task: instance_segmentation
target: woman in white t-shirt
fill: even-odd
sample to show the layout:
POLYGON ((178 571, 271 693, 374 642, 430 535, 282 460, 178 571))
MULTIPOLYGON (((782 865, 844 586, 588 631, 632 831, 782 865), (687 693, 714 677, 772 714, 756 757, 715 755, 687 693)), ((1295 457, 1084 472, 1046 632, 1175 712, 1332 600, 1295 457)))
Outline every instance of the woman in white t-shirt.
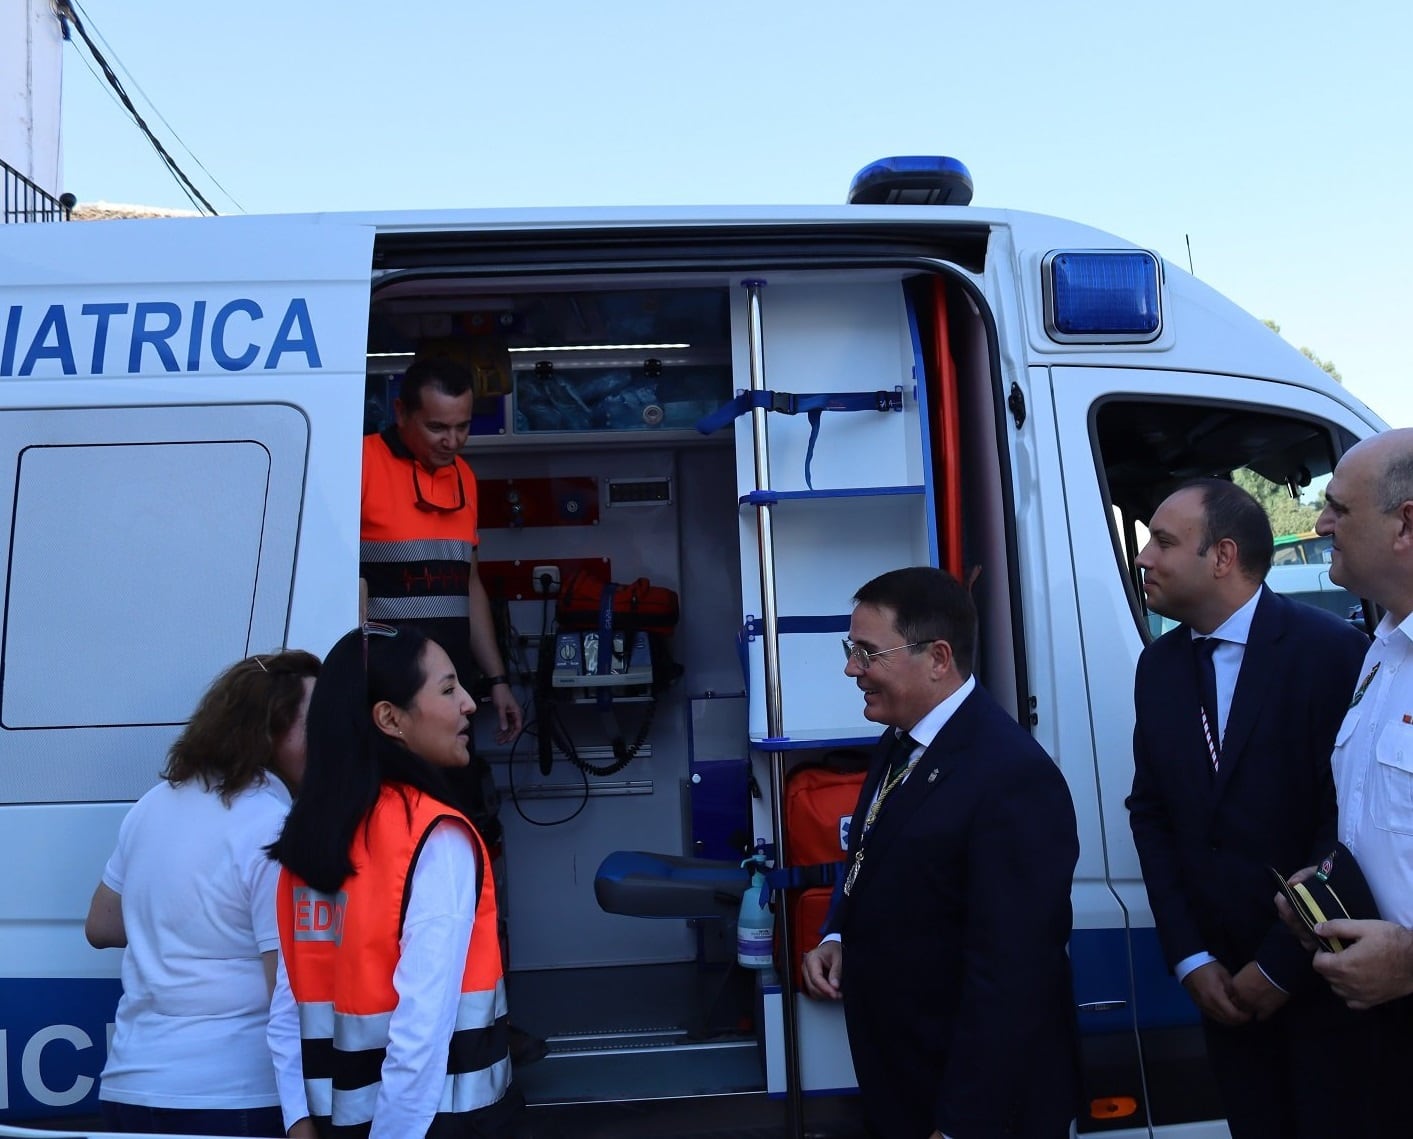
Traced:
POLYGON ((279 935, 274 897, 279 868, 263 850, 278 836, 304 771, 306 712, 320 659, 295 650, 245 659, 226 670, 211 686, 170 751, 162 782, 143 796, 124 819, 117 844, 92 900, 84 932, 96 948, 123 947, 121 999, 99 1093, 106 1126, 116 1131, 233 1136, 284 1136, 274 1070, 265 1037, 279 935))

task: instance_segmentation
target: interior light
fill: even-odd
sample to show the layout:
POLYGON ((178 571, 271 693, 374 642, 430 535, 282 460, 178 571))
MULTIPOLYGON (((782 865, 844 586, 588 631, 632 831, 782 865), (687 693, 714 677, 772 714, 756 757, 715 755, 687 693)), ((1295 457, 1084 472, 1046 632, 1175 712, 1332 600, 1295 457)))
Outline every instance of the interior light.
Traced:
POLYGON ((1047 333, 1060 343, 1143 342, 1157 339, 1161 330, 1161 267, 1157 256, 1144 250, 1075 250, 1050 252, 1041 264, 1047 333))
POLYGON ((692 346, 687 343, 639 343, 635 344, 558 345, 554 346, 512 347, 507 350, 513 353, 530 353, 535 354, 559 352, 609 351, 665 350, 687 349, 692 346))
MULTIPOLYGON (((689 342, 673 343, 600 344, 592 345, 564 345, 517 347, 511 347, 506 350, 512 353, 534 354, 553 353, 619 351, 626 352, 656 350, 682 350, 692 348, 689 342)), ((413 359, 415 352, 367 352, 367 359, 413 359)))

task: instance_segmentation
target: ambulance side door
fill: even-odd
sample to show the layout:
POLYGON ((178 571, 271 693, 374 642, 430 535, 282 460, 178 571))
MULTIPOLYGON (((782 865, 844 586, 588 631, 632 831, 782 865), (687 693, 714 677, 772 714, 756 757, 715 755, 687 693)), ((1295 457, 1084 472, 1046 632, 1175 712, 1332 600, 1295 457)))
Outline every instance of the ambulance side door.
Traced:
POLYGON ((1147 488, 1154 503, 1185 477, 1226 453, 1209 425, 1222 420, 1258 454, 1262 438, 1288 437, 1313 458, 1307 465, 1317 477, 1304 496, 1314 503, 1334 461, 1356 439, 1370 434, 1376 427, 1327 395, 1297 385, 1245 377, 1113 368, 1053 367, 1050 372, 1077 594, 1090 717, 1093 728, 1108 881, 1127 914, 1136 1013, 1150 1124, 1155 1127, 1219 1119, 1194 1007, 1163 961, 1124 803, 1132 784, 1133 679, 1138 655, 1163 626, 1159 616, 1145 612, 1133 560, 1147 536, 1119 503, 1135 495, 1134 472, 1162 450, 1170 481, 1147 488), (1181 438, 1193 448, 1190 454, 1179 454, 1181 438))

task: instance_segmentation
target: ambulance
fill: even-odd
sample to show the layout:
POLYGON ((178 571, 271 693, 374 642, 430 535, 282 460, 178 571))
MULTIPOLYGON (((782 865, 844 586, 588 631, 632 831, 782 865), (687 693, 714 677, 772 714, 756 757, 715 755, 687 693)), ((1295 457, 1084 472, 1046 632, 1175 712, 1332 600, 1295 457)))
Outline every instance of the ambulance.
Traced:
POLYGON ((1157 253, 1072 221, 971 204, 971 175, 954 159, 894 158, 864 168, 843 206, 461 211, 180 219, 0 227, 0 865, 0 1124, 92 1120, 118 990, 119 953, 87 946, 82 921, 125 812, 156 781, 168 747, 211 678, 235 659, 289 645, 322 653, 358 621, 360 439, 387 424, 400 375, 427 342, 457 343, 477 368, 476 416, 465 454, 479 481, 480 564, 528 731, 508 746, 476 728, 500 793, 508 865, 512 1020, 548 1041, 548 1056, 517 1074, 532 1111, 579 1121, 577 1134, 614 1134, 621 1113, 690 1102, 802 1134, 810 1113, 856 1089, 840 1008, 797 993, 787 966, 815 943, 776 897, 773 967, 745 970, 734 961, 740 889, 722 891, 747 859, 784 866, 783 792, 792 770, 876 741, 840 650, 856 588, 901 565, 938 564, 970 582, 980 612, 978 679, 1049 752, 1069 783, 1081 830, 1071 949, 1084 1064, 1082 1135, 1225 1136, 1193 1007, 1162 961, 1128 823, 1134 662, 1153 632, 1134 563, 1155 506, 1183 479, 1245 471, 1314 503, 1343 451, 1384 426, 1367 407, 1260 322, 1157 253), (676 594, 678 617, 649 644, 574 624, 560 609, 579 584, 637 582, 676 594))

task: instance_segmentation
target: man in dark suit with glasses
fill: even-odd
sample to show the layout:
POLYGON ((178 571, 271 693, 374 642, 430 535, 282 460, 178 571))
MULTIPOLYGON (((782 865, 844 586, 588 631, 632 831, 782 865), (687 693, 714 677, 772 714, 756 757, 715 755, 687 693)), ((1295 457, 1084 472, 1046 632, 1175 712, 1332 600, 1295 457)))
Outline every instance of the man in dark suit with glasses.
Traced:
POLYGON ((835 892, 822 943, 804 957, 803 984, 812 997, 842 1001, 869 1134, 882 1139, 964 1139, 1005 1134, 1032 1139, 1067 1139, 1078 1101, 1076 1017, 1067 948, 1072 922, 1070 890, 1078 853, 1076 821, 1066 781, 1048 754, 981 688, 972 676, 976 615, 968 590, 939 568, 917 567, 886 573, 859 589, 846 643, 845 673, 862 692, 866 718, 884 727, 849 830, 848 870, 835 892))

